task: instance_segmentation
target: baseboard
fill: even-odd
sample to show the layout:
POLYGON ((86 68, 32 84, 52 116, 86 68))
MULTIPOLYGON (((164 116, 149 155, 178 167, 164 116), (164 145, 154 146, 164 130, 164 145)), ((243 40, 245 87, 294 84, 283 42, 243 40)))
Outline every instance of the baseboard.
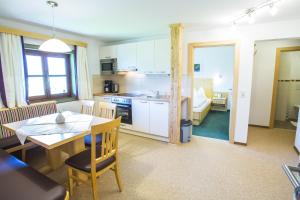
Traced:
POLYGON ((259 125, 248 124, 248 126, 262 128, 271 128, 269 126, 265 126, 259 125))
POLYGON ((300 153, 296 147, 294 146, 293 145, 294 149, 299 156, 300 153))
POLYGON ((247 146, 247 143, 235 142, 233 143, 237 145, 247 146))
POLYGON ((160 141, 169 143, 169 138, 161 137, 162 136, 157 136, 145 133, 135 131, 127 129, 121 128, 120 131, 122 133, 129 134, 137 136, 151 139, 160 141))

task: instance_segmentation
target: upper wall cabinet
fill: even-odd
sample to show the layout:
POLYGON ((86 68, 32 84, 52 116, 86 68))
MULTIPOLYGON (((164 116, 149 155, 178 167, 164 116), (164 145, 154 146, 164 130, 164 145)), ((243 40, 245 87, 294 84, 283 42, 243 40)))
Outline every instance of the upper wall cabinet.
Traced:
POLYGON ((154 55, 155 61, 155 71, 160 74, 170 74, 171 58, 171 49, 170 40, 168 39, 162 39, 158 40, 155 40, 155 57, 154 55))
POLYGON ((100 47, 100 59, 106 59, 117 58, 117 46, 115 45, 113 46, 108 46, 100 47))
POLYGON ((127 43, 129 44, 124 44, 118 45, 117 50, 117 54, 118 70, 122 71, 123 69, 124 71, 129 70, 136 69, 137 67, 137 43, 127 43))
POLYGON ((137 45, 137 60, 138 72, 147 74, 153 72, 154 70, 155 63, 154 62, 154 49, 155 43, 152 39, 152 41, 139 42, 137 45))
POLYGON ((170 74, 170 66, 171 54, 170 39, 160 39, 158 40, 142 41, 142 42, 122 44, 118 45, 101 47, 100 50, 100 59, 117 58, 118 68, 119 71, 128 71, 132 70, 137 69, 139 73, 148 74, 170 74))

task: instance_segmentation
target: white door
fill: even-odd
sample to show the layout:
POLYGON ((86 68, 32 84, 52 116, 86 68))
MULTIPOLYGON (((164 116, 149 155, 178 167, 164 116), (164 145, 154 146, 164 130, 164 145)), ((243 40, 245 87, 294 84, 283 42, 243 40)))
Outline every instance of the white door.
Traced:
POLYGON ((169 103, 167 102, 163 102, 151 101, 150 104, 150 133, 156 135, 166 137, 170 136, 169 135, 169 103))
POLYGON ((171 58, 171 47, 170 40, 168 39, 161 39, 155 41, 155 69, 156 73, 163 74, 170 74, 171 58))
POLYGON ((117 56, 117 46, 103 46, 105 47, 100 47, 99 54, 100 52, 100 59, 107 59, 116 58, 117 56))
POLYGON ((152 73, 154 70, 154 42, 153 40, 151 41, 139 42, 137 45, 137 62, 138 72, 145 73, 145 74, 152 73))
POLYGON ((137 44, 135 43, 127 43, 129 44, 124 44, 118 45, 117 50, 117 54, 118 70, 129 70, 136 69, 137 67, 137 44))
POLYGON ((133 100, 132 103, 132 116, 133 130, 142 132, 147 133, 149 133, 149 103, 148 101, 140 100, 133 100))

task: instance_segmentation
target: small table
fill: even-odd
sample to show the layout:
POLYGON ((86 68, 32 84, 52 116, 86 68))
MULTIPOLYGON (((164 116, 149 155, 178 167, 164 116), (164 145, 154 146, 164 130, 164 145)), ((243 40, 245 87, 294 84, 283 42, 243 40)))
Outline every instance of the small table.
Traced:
POLYGON ((211 110, 218 111, 222 111, 227 112, 227 97, 223 97, 219 98, 213 97, 212 99, 212 103, 211 110))
POLYGON ((26 129, 30 128, 33 132, 41 130, 43 128, 53 131, 53 128, 57 128, 59 126, 60 133, 51 134, 47 134, 47 131, 43 132, 39 135, 35 133, 27 136, 27 140, 32 142, 43 147, 47 150, 48 163, 49 165, 39 171, 48 171, 50 166, 50 170, 54 170, 62 166, 66 158, 66 153, 70 156, 77 154, 84 150, 85 151, 84 136, 89 134, 91 126, 104 123, 111 121, 111 119, 101 118, 93 116, 71 112, 63 112, 64 116, 66 116, 66 123, 58 125, 55 121, 57 114, 53 114, 21 121, 19 121, 2 125, 6 128, 16 133, 19 129, 26 129), (72 122, 75 128, 71 129, 70 126, 72 127, 72 122), (75 119, 81 119, 76 121, 75 119), (67 130, 66 132, 63 130, 67 130))

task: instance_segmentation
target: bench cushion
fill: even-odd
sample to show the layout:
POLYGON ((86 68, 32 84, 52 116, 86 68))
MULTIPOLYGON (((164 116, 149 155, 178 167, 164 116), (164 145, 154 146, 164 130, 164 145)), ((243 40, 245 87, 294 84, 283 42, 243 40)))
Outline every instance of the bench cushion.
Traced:
POLYGON ((19 140, 16 135, 12 135, 14 136, 10 136, 6 138, 1 138, 0 141, 0 149, 4 149, 5 150, 21 145, 20 141, 19 140))
MULTIPOLYGON (((84 141, 86 146, 91 147, 92 141, 92 137, 89 133, 89 135, 87 135, 84 137, 84 141)), ((97 135, 96 138, 96 145, 97 145, 101 144, 102 140, 102 135, 97 135)))
MULTIPOLYGON (((71 157, 65 161, 66 164, 72 167, 86 172, 90 172, 91 170, 91 149, 89 149, 82 152, 71 157)), ((116 160, 114 156, 113 156, 108 159, 103 161, 103 162, 97 164, 96 169, 96 171, 99 171, 105 168, 111 164, 116 160)), ((98 146, 96 149, 96 156, 99 157, 100 157, 101 153, 101 147, 98 146)))
POLYGON ((58 184, 44 175, 35 170, 28 166, 23 162, 10 155, 3 150, 0 149, 0 193, 1 199, 19 200, 19 199, 42 200, 64 200, 66 195, 66 191, 64 187, 58 184))

